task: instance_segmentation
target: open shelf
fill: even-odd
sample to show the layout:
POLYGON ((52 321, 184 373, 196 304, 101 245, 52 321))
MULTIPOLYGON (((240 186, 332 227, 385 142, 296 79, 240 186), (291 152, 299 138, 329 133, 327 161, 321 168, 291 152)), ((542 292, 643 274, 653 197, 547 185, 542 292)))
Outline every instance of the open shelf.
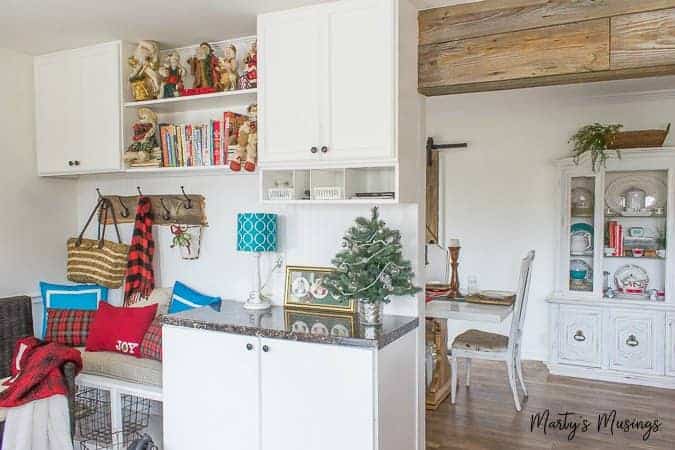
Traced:
POLYGON ((209 173, 223 175, 232 175, 236 176, 243 175, 254 175, 258 172, 248 172, 243 170, 238 172, 234 172, 227 166, 201 166, 197 167, 159 167, 137 168, 127 168, 123 173, 132 174, 175 174, 173 175, 183 174, 190 175, 202 173, 209 173))
POLYGON ((196 110, 211 109, 219 108, 224 110, 233 105, 237 105, 255 103, 257 98, 257 89, 249 89, 245 90, 225 91, 207 94, 142 101, 132 102, 125 102, 124 108, 131 108, 148 107, 157 113, 172 113, 196 110))

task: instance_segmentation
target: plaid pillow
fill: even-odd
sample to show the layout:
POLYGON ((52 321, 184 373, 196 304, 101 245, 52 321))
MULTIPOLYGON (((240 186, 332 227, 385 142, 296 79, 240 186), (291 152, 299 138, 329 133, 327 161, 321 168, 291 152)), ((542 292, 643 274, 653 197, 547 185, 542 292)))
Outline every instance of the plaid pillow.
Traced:
POLYGON ((159 361, 162 361, 162 332, 161 315, 153 320, 144 336, 140 346, 139 353, 141 358, 151 359, 159 361))
POLYGON ((46 341, 59 343, 64 345, 76 347, 85 345, 89 334, 89 329, 94 317, 96 311, 84 310, 49 309, 47 327, 45 338, 46 341))

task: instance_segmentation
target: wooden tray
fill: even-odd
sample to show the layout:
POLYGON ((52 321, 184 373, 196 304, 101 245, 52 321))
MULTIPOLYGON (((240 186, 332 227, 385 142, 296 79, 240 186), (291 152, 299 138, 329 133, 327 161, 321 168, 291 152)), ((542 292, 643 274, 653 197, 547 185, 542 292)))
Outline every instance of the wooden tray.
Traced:
POLYGON ((484 294, 480 294, 470 295, 465 297, 465 301, 468 303, 483 304, 493 305, 508 306, 512 306, 515 301, 516 293, 503 293, 507 295, 492 295, 488 293, 484 294))

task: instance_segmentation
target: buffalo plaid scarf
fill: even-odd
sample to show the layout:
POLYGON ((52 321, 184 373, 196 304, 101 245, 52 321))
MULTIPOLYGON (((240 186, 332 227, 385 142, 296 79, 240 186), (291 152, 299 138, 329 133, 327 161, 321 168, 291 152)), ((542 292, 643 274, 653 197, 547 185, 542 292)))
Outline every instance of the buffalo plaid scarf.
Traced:
POLYGON ((124 298, 124 302, 125 306, 136 303, 143 298, 147 298, 154 287, 154 276, 152 264, 155 247, 152 231, 153 219, 151 199, 147 197, 140 197, 137 208, 134 228, 128 260, 124 298))

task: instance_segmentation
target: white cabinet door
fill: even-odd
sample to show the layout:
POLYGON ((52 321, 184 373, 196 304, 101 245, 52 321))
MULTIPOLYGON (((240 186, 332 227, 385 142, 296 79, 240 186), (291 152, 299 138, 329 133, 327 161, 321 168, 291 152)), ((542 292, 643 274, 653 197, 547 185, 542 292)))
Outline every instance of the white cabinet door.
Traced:
MULTIPOLYGON (((260 446, 258 425, 259 421, 259 347, 257 338, 202 330, 163 326, 163 433, 165 450, 184 450, 188 449, 213 450, 231 449, 244 450, 259 450, 260 446)), ((284 374, 278 372, 277 376, 284 380, 284 374)))
POLYGON ((664 375, 665 319, 665 313, 659 312, 646 312, 622 310, 614 310, 609 313, 610 326, 608 335, 609 365, 611 369, 645 374, 664 375))
POLYGON ((323 72, 321 60, 323 56, 322 37, 323 15, 317 7, 297 10, 260 16, 258 24, 259 34, 259 75, 261 80, 258 93, 259 111, 259 160, 262 166, 268 162, 286 162, 317 161, 322 158, 318 150, 319 142, 320 87, 325 76, 323 72))
POLYGON ((558 361, 563 363, 594 367, 600 367, 602 363, 601 352, 601 329, 602 315, 600 309, 583 308, 561 305, 559 311, 557 322, 558 361))
POLYGON ((39 174, 43 175, 67 173, 73 169, 74 152, 76 143, 74 132, 77 118, 75 113, 78 106, 73 90, 75 86, 73 60, 70 52, 61 52, 35 58, 34 69, 35 95, 35 121, 37 161, 39 174))
POLYGON ((667 315, 667 327, 666 331, 667 335, 666 356, 666 367, 667 375, 675 376, 675 313, 669 312, 667 315))
POLYGON ((262 449, 267 450, 287 450, 310 449, 335 450, 375 450, 375 377, 374 352, 370 350, 283 340, 261 339, 262 348, 261 361, 262 423, 262 449))
POLYGON ((395 47, 393 2, 385 0, 359 0, 338 2, 330 5, 328 15, 326 56, 328 61, 326 98, 322 101, 323 109, 324 133, 321 145, 326 159, 355 161, 378 159, 395 159, 394 137, 395 103, 394 98, 396 70, 394 52, 395 47))
POLYGON ((85 173, 119 170, 121 166, 120 127, 121 103, 120 82, 120 45, 118 41, 78 50, 81 95, 80 100, 80 108, 81 118, 78 130, 80 134, 80 150, 76 162, 78 172, 85 173))

